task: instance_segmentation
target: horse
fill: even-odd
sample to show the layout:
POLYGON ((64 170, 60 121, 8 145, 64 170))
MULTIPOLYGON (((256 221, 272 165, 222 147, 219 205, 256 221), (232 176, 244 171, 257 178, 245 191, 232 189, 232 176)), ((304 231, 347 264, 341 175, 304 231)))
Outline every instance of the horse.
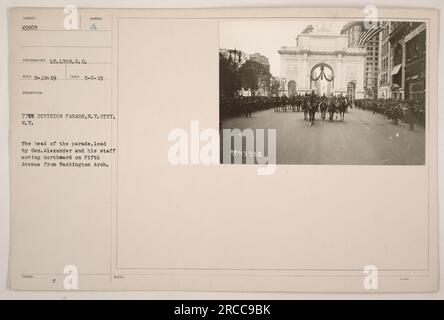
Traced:
POLYGON ((326 113, 327 109, 327 103, 325 101, 321 101, 319 105, 321 114, 321 119, 324 120, 325 120, 326 113))
POLYGON ((291 96, 289 100, 290 106, 290 110, 293 112, 297 111, 296 110, 296 98, 295 96, 291 96))
POLYGON ((339 102, 339 108, 340 120, 343 121, 344 121, 345 116, 345 112, 347 108, 347 104, 345 100, 343 100, 339 102))
POLYGON ((334 114, 336 111, 336 105, 334 101, 330 101, 328 105, 329 120, 332 121, 334 116, 334 114))
POLYGON ((302 110, 304 114, 304 121, 308 120, 308 110, 309 108, 307 99, 306 101, 305 99, 302 103, 302 110))
POLYGON ((298 98, 296 101, 296 110, 297 112, 301 111, 302 100, 298 98))
POLYGON ((282 111, 285 112, 286 112, 288 108, 289 100, 287 97, 287 96, 284 95, 282 98, 282 111))
POLYGON ((314 102, 310 102, 308 107, 309 115, 309 124, 310 126, 313 125, 314 119, 315 119, 315 115, 318 109, 318 108, 317 104, 313 101, 314 102))

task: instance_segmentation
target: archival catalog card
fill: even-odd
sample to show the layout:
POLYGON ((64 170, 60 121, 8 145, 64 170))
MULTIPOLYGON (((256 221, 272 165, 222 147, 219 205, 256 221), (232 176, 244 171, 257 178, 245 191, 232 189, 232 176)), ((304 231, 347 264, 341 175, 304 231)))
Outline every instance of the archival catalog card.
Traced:
POLYGON ((10 137, 11 221, 10 288, 18 290, 152 290, 343 292, 426 292, 438 289, 437 211, 437 70, 438 12, 433 10, 378 9, 373 7, 349 9, 84 9, 70 6, 63 8, 13 8, 9 11, 10 65, 10 137))

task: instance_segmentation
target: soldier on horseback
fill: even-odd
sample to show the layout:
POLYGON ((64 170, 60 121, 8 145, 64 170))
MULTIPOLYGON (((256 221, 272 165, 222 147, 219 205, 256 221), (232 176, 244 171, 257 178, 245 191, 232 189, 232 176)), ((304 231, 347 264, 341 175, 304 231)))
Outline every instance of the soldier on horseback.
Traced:
POLYGON ((309 97, 309 104, 308 108, 309 116, 309 125, 312 126, 315 118, 315 115, 318 109, 317 97, 314 91, 312 91, 309 97))
POLYGON ((337 98, 336 97, 332 97, 329 99, 328 106, 329 120, 332 121, 334 116, 334 114, 336 111, 336 102, 337 98))
POLYGON ((302 98, 302 110, 304 114, 304 119, 305 121, 308 120, 308 111, 309 105, 308 107, 309 101, 308 97, 309 97, 307 93, 305 93, 305 94, 302 98))
POLYGON ((319 106, 321 114, 321 119, 324 120, 325 120, 326 113, 327 109, 327 98, 324 93, 321 99, 320 100, 319 106))
POLYGON ((338 109, 339 107, 340 120, 343 121, 344 121, 345 116, 345 112, 347 108, 347 102, 345 98, 341 94, 339 98, 339 102, 338 109))

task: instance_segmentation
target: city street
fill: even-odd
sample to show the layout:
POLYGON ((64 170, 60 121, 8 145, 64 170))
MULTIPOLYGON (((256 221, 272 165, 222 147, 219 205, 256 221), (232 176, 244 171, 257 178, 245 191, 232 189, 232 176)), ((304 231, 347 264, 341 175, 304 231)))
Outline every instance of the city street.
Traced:
POLYGON ((226 120, 222 124, 222 129, 276 129, 277 134, 276 149, 277 164, 328 164, 351 165, 423 165, 425 160, 425 132, 423 127, 416 125, 413 131, 409 130, 408 124, 400 122, 398 126, 393 125, 391 121, 383 118, 382 114, 373 114, 372 112, 355 109, 349 109, 345 116, 345 121, 336 120, 332 121, 326 120, 320 120, 320 112, 316 113, 316 117, 313 126, 308 125, 302 112, 276 112, 269 110, 253 113, 252 118, 239 117, 226 120))

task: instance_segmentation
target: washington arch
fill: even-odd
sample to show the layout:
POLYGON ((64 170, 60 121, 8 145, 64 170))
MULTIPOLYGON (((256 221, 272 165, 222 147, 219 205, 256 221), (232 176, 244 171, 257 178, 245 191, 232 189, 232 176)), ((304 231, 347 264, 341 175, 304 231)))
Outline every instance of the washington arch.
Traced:
POLYGON ((348 84, 351 82, 355 84, 354 91, 354 95, 356 99, 364 98, 364 68, 366 52, 365 48, 348 47, 347 42, 347 36, 336 34, 326 30, 317 31, 309 29, 309 31, 304 31, 296 37, 296 45, 291 47, 284 46, 279 49, 281 68, 281 77, 285 77, 288 82, 293 81, 298 84, 296 92, 301 94, 314 90, 320 93, 327 93, 337 95, 342 94, 344 97, 348 92, 348 84), (319 78, 320 82, 313 81, 313 71, 318 73, 318 77, 321 72, 321 66, 323 66, 323 77, 319 78), (332 81, 327 81, 332 77, 332 81))

